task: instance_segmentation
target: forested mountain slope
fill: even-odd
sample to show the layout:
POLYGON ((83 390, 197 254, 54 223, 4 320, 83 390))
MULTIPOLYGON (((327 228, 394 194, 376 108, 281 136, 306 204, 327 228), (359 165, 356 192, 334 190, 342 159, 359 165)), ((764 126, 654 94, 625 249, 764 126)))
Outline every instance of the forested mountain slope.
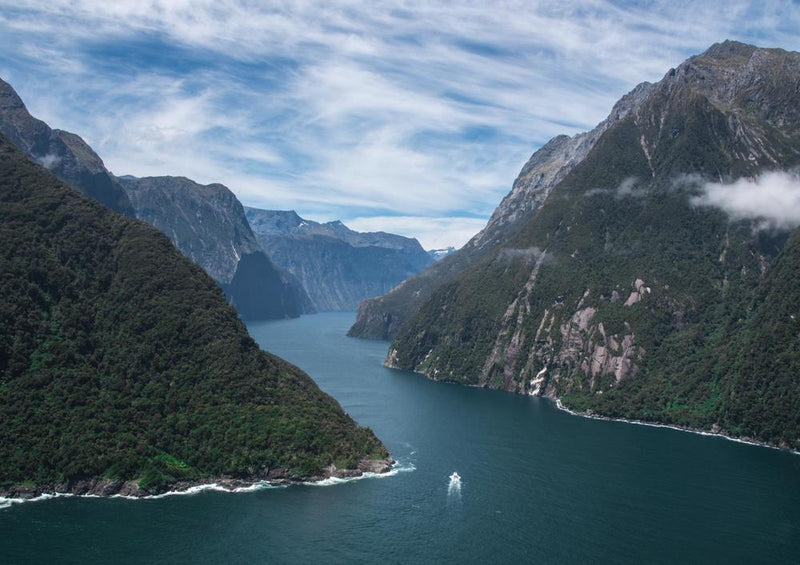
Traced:
POLYGON ((385 468, 385 463, 369 463, 388 455, 371 431, 360 427, 301 370, 259 349, 214 281, 204 271, 180 254, 160 232, 142 222, 126 218, 79 194, 23 155, 0 136, 0 321, 0 494, 16 496, 48 491, 141 494, 160 491, 171 485, 204 482, 226 477, 244 480, 313 478, 338 472, 331 468, 385 468))
POLYGON ((800 280, 793 269, 800 260, 796 217, 760 204, 800 188, 794 168, 800 165, 800 54, 725 41, 669 71, 627 115, 606 129, 583 160, 570 170, 518 232, 457 277, 441 286, 396 336, 388 360, 390 365, 417 370, 437 379, 560 398, 571 407, 604 414, 715 430, 800 449, 800 305, 800 280))

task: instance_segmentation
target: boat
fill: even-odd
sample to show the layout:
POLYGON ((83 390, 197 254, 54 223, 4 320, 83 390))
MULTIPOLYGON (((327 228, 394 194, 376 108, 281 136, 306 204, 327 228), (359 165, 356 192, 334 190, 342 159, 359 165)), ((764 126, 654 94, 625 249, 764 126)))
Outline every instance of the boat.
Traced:
POLYGON ((450 476, 449 478, 451 483, 460 483, 461 477, 459 476, 457 472, 453 472, 450 476))

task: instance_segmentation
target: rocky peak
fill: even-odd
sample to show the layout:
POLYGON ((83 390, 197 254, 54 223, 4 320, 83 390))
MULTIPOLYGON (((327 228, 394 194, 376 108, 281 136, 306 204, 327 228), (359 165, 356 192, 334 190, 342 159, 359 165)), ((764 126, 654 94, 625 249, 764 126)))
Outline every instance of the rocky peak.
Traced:
POLYGON ((749 113, 768 122, 775 127, 784 128, 790 124, 797 125, 800 119, 800 53, 771 48, 761 48, 733 41, 726 41, 714 45, 702 54, 690 58, 674 69, 670 69, 658 86, 672 99, 680 97, 682 90, 686 93, 696 93, 706 97, 724 112, 749 113))
POLYGON ((14 89, 6 82, 0 79, 0 112, 5 113, 11 111, 27 111, 23 102, 14 89))
POLYGON ((724 40, 723 42, 715 43, 700 56, 705 58, 714 59, 720 61, 736 60, 737 61, 749 59, 755 51, 760 50, 755 46, 732 40, 724 40))
POLYGON ((549 193, 573 168, 577 164, 583 160, 603 133, 613 124, 627 117, 642 105, 652 91, 654 85, 643 81, 615 104, 607 118, 591 131, 572 136, 560 135, 555 137, 535 152, 523 167, 513 185, 511 192, 506 196, 492 215, 486 227, 473 238, 465 247, 480 248, 493 247, 506 239, 517 225, 532 214, 546 198, 549 193))
POLYGON ((284 235, 293 233, 307 221, 302 218, 293 210, 282 211, 280 210, 265 210, 249 207, 245 207, 245 213, 248 221, 254 232, 260 235, 284 235))
POLYGON ((132 216, 133 210, 123 189, 105 167, 101 159, 79 135, 61 130, 53 130, 46 123, 31 116, 22 100, 9 84, 0 79, 0 131, 18 148, 30 158, 44 166, 73 188, 84 194, 94 198, 115 211, 132 216))

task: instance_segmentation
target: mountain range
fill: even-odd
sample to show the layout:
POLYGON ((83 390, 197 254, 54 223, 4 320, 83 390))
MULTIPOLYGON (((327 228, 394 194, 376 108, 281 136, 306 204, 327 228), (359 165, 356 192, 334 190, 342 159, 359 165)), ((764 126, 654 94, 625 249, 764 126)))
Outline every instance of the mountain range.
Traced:
POLYGON ((128 176, 119 179, 134 208, 136 216, 159 229, 168 236, 175 246, 212 276, 220 285, 244 320, 293 317, 316 311, 308 295, 294 276, 274 264, 261 248, 246 219, 243 206, 230 189, 221 184, 202 185, 184 177, 155 177, 139 178, 128 176))
POLYGON ((294 277, 278 268, 264 255, 246 221, 241 204, 227 187, 220 184, 204 186, 182 177, 152 177, 140 179, 130 176, 116 177, 106 169, 101 159, 82 138, 73 133, 52 129, 45 123, 31 116, 21 99, 9 84, 0 80, 0 130, 11 142, 31 159, 45 167, 73 188, 118 212, 141 219, 163 231, 178 249, 201 266, 224 288, 229 299, 244 319, 263 319, 293 317, 314 311, 310 299, 294 277), (244 264, 239 270, 240 261, 246 257, 244 264))
POLYGON ((260 245, 277 265, 296 276, 310 297, 315 308, 320 311, 341 311, 354 310, 362 299, 383 294, 399 283, 430 265, 434 260, 420 245, 418 240, 384 232, 361 233, 351 230, 339 221, 320 223, 304 219, 292 211, 278 211, 246 208, 245 213, 260 245))

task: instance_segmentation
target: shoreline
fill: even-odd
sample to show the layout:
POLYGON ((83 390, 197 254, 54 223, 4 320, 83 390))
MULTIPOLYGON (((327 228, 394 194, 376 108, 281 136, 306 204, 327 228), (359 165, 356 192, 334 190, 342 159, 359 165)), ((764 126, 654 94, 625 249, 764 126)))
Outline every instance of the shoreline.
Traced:
POLYGON ((134 481, 113 481, 95 478, 77 482, 71 486, 63 485, 48 485, 32 487, 12 487, 0 491, 0 510, 25 502, 38 502, 58 498, 118 498, 130 500, 152 500, 175 496, 192 495, 208 491, 224 492, 233 494, 253 492, 275 488, 283 488, 293 485, 320 486, 330 486, 364 479, 390 477, 408 469, 401 468, 396 460, 388 458, 380 460, 362 460, 356 469, 338 469, 332 465, 325 469, 325 474, 308 478, 302 478, 285 469, 276 469, 272 477, 258 477, 247 479, 236 479, 228 477, 221 477, 192 481, 180 481, 169 485, 170 490, 162 492, 152 492, 140 490, 134 481))
POLYGON ((796 455, 800 455, 800 451, 749 438, 744 438, 728 435, 724 433, 696 428, 631 419, 606 416, 590 412, 584 412, 573 410, 565 406, 560 398, 548 396, 540 396, 554 404, 558 410, 565 412, 573 416, 589 419, 624 423, 657 428, 664 428, 687 433, 710 437, 714 437, 742 444, 767 448, 796 455))
POLYGON ((435 382, 482 389, 493 390, 525 396, 531 396, 544 399, 553 403, 556 408, 573 416, 596 420, 611 421, 658 428, 663 428, 710 437, 715 437, 738 443, 785 452, 795 455, 800 455, 800 450, 783 447, 754 439, 731 436, 721 432, 715 432, 698 428, 684 427, 676 425, 623 418, 617 418, 589 412, 582 412, 571 409, 565 406, 560 398, 546 395, 534 395, 513 391, 460 382, 437 379, 423 372, 410 369, 406 369, 384 362, 386 368, 402 371, 408 371, 423 376, 427 379, 435 382))

